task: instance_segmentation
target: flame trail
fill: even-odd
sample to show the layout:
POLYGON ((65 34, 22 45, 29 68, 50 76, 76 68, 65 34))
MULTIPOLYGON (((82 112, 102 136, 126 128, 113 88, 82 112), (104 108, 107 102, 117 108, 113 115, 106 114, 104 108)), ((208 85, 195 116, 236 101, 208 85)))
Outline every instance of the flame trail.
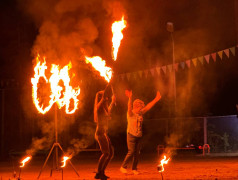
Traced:
POLYGON ((98 71, 99 71, 101 76, 105 78, 104 79, 108 82, 109 82, 112 76, 112 70, 111 68, 106 66, 106 64, 105 60, 102 60, 102 58, 98 56, 89 57, 85 56, 86 60, 86 63, 91 63, 94 68, 98 71))
POLYGON ((122 21, 115 21, 112 25, 111 27, 113 35, 112 39, 113 53, 112 51, 114 61, 116 61, 117 57, 118 51, 121 41, 123 38, 122 30, 125 28, 126 28, 126 21, 124 19, 124 15, 121 20, 122 21))
POLYGON ((166 155, 164 155, 164 160, 163 158, 160 162, 162 163, 158 166, 161 166, 163 168, 158 172, 163 172, 164 170, 164 164, 168 164, 168 162, 170 159, 169 157, 166 161, 166 155))
POLYGON ((32 157, 31 156, 27 156, 27 157, 23 159, 20 163, 21 163, 23 164, 19 167, 24 167, 26 162, 28 162, 32 157))
POLYGON ((68 156, 64 156, 62 161, 60 161, 64 163, 63 164, 61 167, 65 167, 66 165, 66 161, 72 158, 68 156))

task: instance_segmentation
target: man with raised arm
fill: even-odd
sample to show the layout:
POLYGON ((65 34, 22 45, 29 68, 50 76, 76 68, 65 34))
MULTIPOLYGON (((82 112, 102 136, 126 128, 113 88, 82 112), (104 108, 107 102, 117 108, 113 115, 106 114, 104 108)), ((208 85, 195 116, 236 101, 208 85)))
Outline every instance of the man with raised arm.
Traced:
POLYGON ((127 142, 128 152, 124 160, 120 169, 121 172, 125 174, 127 173, 127 167, 130 160, 133 159, 132 162, 132 172, 136 175, 140 173, 137 170, 138 159, 140 150, 141 139, 142 137, 142 132, 143 114, 144 114, 148 111, 160 100, 161 96, 159 90, 157 93, 155 98, 149 103, 145 106, 144 102, 142 100, 138 99, 134 100, 133 105, 132 107, 132 91, 130 91, 126 90, 125 93, 128 98, 128 102, 127 121, 128 125, 127 126, 127 142))

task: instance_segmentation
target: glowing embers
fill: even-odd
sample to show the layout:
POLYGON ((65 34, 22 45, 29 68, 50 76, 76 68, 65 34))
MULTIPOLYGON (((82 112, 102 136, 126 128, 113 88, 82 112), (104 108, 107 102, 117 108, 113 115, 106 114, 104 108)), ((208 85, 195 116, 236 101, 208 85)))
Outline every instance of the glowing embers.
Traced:
POLYGON ((165 159, 167 158, 165 154, 164 157, 160 162, 161 163, 157 166, 157 170, 160 172, 163 172, 164 170, 164 164, 168 164, 168 162, 170 159, 171 158, 165 159))
POLYGON ((112 53, 114 61, 116 61, 117 57, 118 51, 121 41, 123 38, 122 30, 125 28, 126 28, 126 21, 124 19, 124 15, 121 20, 122 21, 115 21, 112 25, 111 27, 113 35, 112 40, 112 47, 113 45, 112 53))
POLYGON ((33 157, 30 156, 28 156, 25 158, 19 163, 23 164, 20 166, 21 168, 25 166, 25 164, 33 157))
POLYGON ((98 56, 89 57, 85 56, 86 60, 86 63, 91 63, 94 69, 100 72, 100 76, 104 77, 104 79, 108 82, 109 82, 112 76, 112 70, 111 68, 106 66, 106 64, 105 60, 102 60, 102 58, 98 56))
POLYGON ((52 106, 55 102, 57 103, 59 108, 66 106, 65 110, 67 114, 71 114, 75 112, 77 108, 78 104, 78 100, 77 98, 80 93, 80 87, 74 88, 73 89, 70 85, 69 69, 71 68, 71 63, 65 66, 61 69, 60 69, 58 65, 52 64, 51 71, 51 75, 48 81, 46 74, 46 72, 47 68, 45 58, 43 58, 43 62, 40 61, 40 57, 39 54, 36 58, 37 65, 33 68, 35 73, 33 78, 31 78, 32 86, 32 93, 33 101, 37 109, 40 113, 44 114, 50 110, 52 106))

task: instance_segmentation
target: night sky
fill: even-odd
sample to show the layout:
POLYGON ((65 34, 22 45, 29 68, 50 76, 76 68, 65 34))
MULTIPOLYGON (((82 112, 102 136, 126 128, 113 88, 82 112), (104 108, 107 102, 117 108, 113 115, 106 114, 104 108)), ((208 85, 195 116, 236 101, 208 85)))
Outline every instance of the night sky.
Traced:
MULTIPOLYGON (((170 34, 166 29, 166 22, 173 22, 174 26, 175 62, 180 62, 236 46, 238 37, 237 22, 238 6, 235 0, 139 0, 122 1, 92 0, 85 1, 81 0, 43 0, 39 1, 23 0, 8 0, 1 3, 0 20, 1 24, 0 33, 1 44, 0 49, 0 72, 1 92, 6 93, 1 96, 2 103, 4 95, 5 107, 5 117, 12 119, 18 118, 23 119, 39 118, 31 98, 31 79, 37 53, 46 57, 47 64, 55 63, 64 66, 71 60, 73 66, 72 71, 75 75, 73 82, 75 86, 79 85, 81 89, 79 110, 75 115, 79 118, 93 119, 93 105, 95 94, 99 90, 104 89, 107 83, 88 65, 84 61, 81 47, 85 50, 88 55, 93 56, 97 55, 106 60, 108 66, 113 67, 116 75, 141 71, 156 67, 172 64, 172 47, 170 34), (127 22, 127 27, 123 32, 124 38, 121 43, 117 61, 113 62, 111 55, 111 24, 116 20, 120 20, 123 13, 127 22), (15 114, 11 111, 16 108, 15 114)), ((195 68, 192 64, 190 68, 180 69, 176 73, 177 102, 176 115, 189 117, 193 116, 224 115, 236 114, 236 104, 238 104, 238 57, 231 55, 229 59, 223 54, 222 60, 218 57, 216 62, 210 59, 210 63, 199 64, 195 68)), ((176 116, 172 107, 174 103, 172 87, 172 73, 158 75, 152 75, 121 80, 114 79, 113 84, 117 97, 117 105, 116 114, 125 113, 127 100, 124 94, 124 89, 132 89, 134 95, 147 103, 154 97, 157 90, 161 91, 162 97, 161 101, 147 114, 146 118, 155 118, 176 116)))

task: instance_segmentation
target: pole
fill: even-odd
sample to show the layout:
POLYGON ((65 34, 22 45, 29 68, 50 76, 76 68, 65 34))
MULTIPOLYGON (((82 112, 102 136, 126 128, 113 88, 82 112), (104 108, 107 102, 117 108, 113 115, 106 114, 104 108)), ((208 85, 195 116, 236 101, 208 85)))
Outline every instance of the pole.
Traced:
POLYGON ((174 113, 176 117, 176 106, 177 108, 176 101, 177 101, 176 96, 176 79, 175 64, 175 56, 174 47, 174 43, 173 32, 171 32, 172 47, 172 52, 173 66, 173 87, 174 101, 174 113))
POLYGON ((204 117, 204 144, 207 144, 207 117, 204 117))
POLYGON ((5 143, 3 142, 5 142, 4 138, 5 132, 4 128, 5 128, 4 116, 5 114, 4 115, 5 111, 5 106, 4 108, 5 104, 5 91, 6 90, 2 89, 2 108, 1 123, 1 157, 4 157, 4 149, 5 143))
MULTIPOLYGON (((55 143, 58 143, 58 126, 57 123, 58 125, 57 119, 58 121, 57 116, 57 104, 56 102, 54 108, 55 106, 55 143)), ((55 149, 55 154, 56 161, 55 164, 56 162, 55 166, 56 164, 56 169, 58 169, 58 146, 56 146, 55 149)))

